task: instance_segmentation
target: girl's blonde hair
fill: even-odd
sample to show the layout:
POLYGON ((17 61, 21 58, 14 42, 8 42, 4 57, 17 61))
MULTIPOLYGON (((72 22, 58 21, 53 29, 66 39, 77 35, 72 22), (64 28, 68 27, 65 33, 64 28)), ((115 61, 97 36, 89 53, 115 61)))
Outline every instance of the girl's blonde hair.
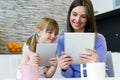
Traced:
MULTIPOLYGON (((46 17, 47 18, 41 18, 36 27, 36 29, 40 29, 41 31, 45 30, 45 32, 49 31, 54 32, 56 32, 54 33, 58 35, 59 31, 59 27, 57 21, 55 19, 46 17)), ((36 34, 32 35, 29 39, 28 37, 27 44, 29 47, 29 48, 32 52, 36 52, 36 48, 37 40, 38 35, 36 34)))

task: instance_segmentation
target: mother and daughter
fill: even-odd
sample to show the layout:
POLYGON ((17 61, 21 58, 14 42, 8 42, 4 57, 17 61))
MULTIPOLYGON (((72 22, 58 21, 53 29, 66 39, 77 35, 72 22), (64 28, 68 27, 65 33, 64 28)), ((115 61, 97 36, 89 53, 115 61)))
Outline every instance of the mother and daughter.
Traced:
MULTIPOLYGON (((50 18, 42 18, 38 23, 36 29, 35 34, 32 35, 27 41, 24 45, 23 48, 22 58, 21 65, 30 64, 38 64, 41 58, 40 55, 38 55, 35 51, 37 42, 38 43, 53 43, 57 38, 57 44, 58 59, 55 57, 50 59, 49 62, 52 66, 47 66, 39 67, 39 78, 43 77, 46 78, 51 78, 54 74, 56 70, 57 66, 57 62, 62 70, 60 71, 63 76, 67 78, 81 77, 80 74, 80 64, 71 64, 72 62, 72 57, 68 55, 64 52, 64 36, 59 37, 58 40, 57 37, 59 31, 59 27, 58 24, 54 19, 50 18)), ((94 12, 92 4, 90 0, 73 0, 68 11, 67 20, 67 32, 70 32, 74 33, 78 32, 83 33, 89 32, 96 33, 95 43, 95 47, 94 50, 88 49, 87 50, 88 53, 92 55, 91 56, 85 55, 79 55, 80 59, 79 57, 80 61, 81 61, 86 64, 86 63, 97 62, 105 62, 106 60, 106 56, 107 50, 106 41, 103 35, 98 33, 97 32, 96 27, 96 23, 94 15, 94 12)), ((86 74, 85 72, 84 74, 86 74)))

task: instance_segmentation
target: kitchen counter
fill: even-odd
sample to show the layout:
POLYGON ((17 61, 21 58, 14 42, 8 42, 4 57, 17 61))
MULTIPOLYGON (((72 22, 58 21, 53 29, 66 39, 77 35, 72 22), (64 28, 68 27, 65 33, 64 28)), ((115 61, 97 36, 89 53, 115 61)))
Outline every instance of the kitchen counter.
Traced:
POLYGON ((21 56, 22 52, 0 52, 0 55, 19 55, 20 54, 21 56))
POLYGON ((0 55, 21 55, 21 53, 0 53, 0 55))
MULTIPOLYGON (((86 79, 74 78, 67 78, 69 79, 63 78, 48 78, 50 79, 45 78, 45 79, 40 78, 37 80, 69 80, 67 79, 72 80, 89 80, 85 78, 86 79)), ((112 77, 110 78, 105 78, 105 80, 120 80, 119 76, 118 78, 116 77, 112 77)), ((12 79, 8 78, 9 79, 2 79, 5 80, 14 80, 16 79, 12 79)))

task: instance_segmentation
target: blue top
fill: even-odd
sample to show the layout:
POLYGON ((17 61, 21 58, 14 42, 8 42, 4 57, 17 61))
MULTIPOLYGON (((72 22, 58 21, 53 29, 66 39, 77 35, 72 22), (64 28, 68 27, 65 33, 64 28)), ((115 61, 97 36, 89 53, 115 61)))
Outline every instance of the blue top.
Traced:
MULTIPOLYGON (((99 58, 99 62, 106 62, 106 58, 107 50, 106 41, 103 35, 98 33, 96 35, 95 44, 95 48, 97 55, 98 53, 99 58)), ((67 78, 80 77, 81 77, 80 74, 80 64, 71 64, 68 69, 64 72, 62 70, 62 75, 67 78)), ((58 44, 57 49, 58 53, 58 57, 62 56, 61 55, 61 52, 64 51, 64 36, 62 36, 58 38, 57 42, 58 44)), ((86 71, 83 71, 84 75, 86 75, 86 71)))

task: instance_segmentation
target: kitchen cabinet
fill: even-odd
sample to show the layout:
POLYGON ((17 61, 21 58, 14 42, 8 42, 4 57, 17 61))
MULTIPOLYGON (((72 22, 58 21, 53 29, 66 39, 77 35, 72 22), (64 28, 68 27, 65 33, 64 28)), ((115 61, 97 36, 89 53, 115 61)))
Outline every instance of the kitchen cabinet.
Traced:
POLYGON ((4 55, 0 55, 0 79, 7 77, 10 75, 9 68, 10 68, 9 63, 9 57, 11 56, 6 55, 2 56, 4 55))
POLYGON ((109 11, 113 10, 114 3, 113 5, 113 0, 91 0, 93 4, 95 15, 101 14, 109 11))
POLYGON ((15 73, 17 68, 20 64, 21 58, 21 54, 0 54, 0 80, 2 80, 7 77, 8 78, 15 78, 15 73))
POLYGON ((99 33, 103 34, 106 39, 107 45, 107 50, 109 51, 116 52, 120 52, 120 44, 119 46, 120 40, 120 8, 118 9, 116 9, 109 12, 103 13, 105 14, 96 15, 97 30, 99 33))

